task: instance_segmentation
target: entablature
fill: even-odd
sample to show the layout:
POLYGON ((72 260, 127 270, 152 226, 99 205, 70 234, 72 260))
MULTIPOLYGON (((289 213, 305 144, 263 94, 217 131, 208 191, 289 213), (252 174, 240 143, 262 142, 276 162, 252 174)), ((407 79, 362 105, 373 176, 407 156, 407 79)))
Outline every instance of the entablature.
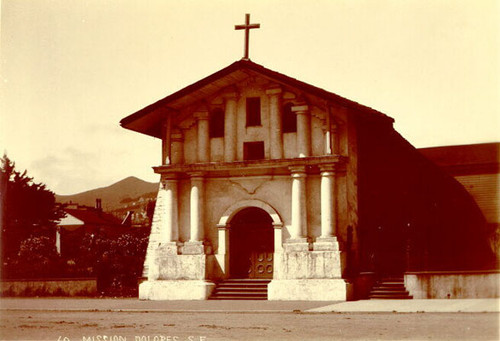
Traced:
POLYGON ((290 175, 295 167, 303 167, 308 174, 319 174, 325 167, 332 166, 335 171, 340 173, 345 171, 345 165, 349 159, 345 156, 339 155, 326 155, 324 156, 307 157, 299 158, 277 159, 250 160, 230 162, 212 162, 202 163, 166 165, 153 167, 155 173, 165 176, 169 174, 175 174, 181 178, 189 178, 192 173, 202 172, 208 178, 244 176, 275 175, 290 175))

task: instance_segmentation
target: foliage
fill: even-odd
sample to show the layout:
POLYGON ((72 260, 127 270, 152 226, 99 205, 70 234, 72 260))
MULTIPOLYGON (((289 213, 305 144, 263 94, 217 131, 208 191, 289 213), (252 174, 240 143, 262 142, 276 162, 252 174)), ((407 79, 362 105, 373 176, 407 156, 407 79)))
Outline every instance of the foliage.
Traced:
POLYGON ((74 259, 66 260, 66 266, 67 276, 94 276, 98 278, 98 289, 101 294, 115 296, 129 296, 136 295, 137 291, 137 279, 141 276, 148 240, 148 233, 147 229, 140 229, 117 235, 97 235, 93 233, 86 233, 82 239, 79 248, 78 253, 74 259))
POLYGON ((49 235, 54 234, 54 229, 57 223, 65 214, 56 206, 54 193, 47 189, 44 183, 35 183, 32 178, 28 176, 26 171, 22 172, 16 171, 14 163, 5 155, 1 158, 0 179, 1 208, 2 256, 3 263, 8 262, 11 258, 16 256, 22 241, 32 236, 49 235))
POLYGON ((13 260, 11 274, 19 278, 24 278, 53 277, 59 274, 61 265, 61 261, 59 256, 56 251, 54 239, 46 236, 37 236, 35 237, 31 237, 21 242, 18 254, 16 256, 13 260))
POLYGON ((138 277, 141 277, 148 240, 146 235, 128 233, 122 235, 115 239, 102 239, 98 246, 101 252, 96 264, 97 275, 101 292, 114 296, 127 296, 136 294, 138 277))
MULTIPOLYGON (((117 296, 131 296, 137 294, 137 280, 141 275, 148 241, 149 231, 146 227, 125 231, 110 231, 100 228, 93 232, 85 232, 80 235, 76 233, 72 246, 77 250, 68 258, 62 258, 57 252, 55 246, 55 231, 58 221, 64 216, 64 212, 56 205, 54 193, 47 189, 44 184, 35 183, 32 178, 27 176, 27 172, 19 172, 15 170, 15 164, 5 154, 1 160, 0 187, 1 203, 2 273, 2 277, 17 278, 82 277, 92 276, 98 278, 98 288, 101 294, 117 296)), ((151 220, 155 202, 148 202, 147 209, 147 217, 151 220)))

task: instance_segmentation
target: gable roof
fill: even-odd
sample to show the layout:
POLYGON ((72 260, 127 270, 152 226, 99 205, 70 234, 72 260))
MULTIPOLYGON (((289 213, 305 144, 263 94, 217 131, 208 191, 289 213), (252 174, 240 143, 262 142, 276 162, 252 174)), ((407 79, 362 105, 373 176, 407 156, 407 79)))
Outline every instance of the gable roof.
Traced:
POLYGON ((276 83, 295 88, 307 94, 313 95, 335 104, 353 109, 356 114, 368 118, 387 120, 393 123, 393 119, 378 111, 322 89, 296 79, 266 68, 249 60, 242 59, 233 63, 217 72, 198 81, 130 115, 122 119, 119 123, 122 127, 148 135, 161 138, 160 123, 162 120, 163 109, 177 111, 210 96, 215 94, 222 89, 247 78, 253 75, 260 75, 276 83))
POLYGON ((418 149, 419 152, 452 175, 456 175, 488 173, 500 173, 500 143, 495 142, 493 143, 486 143, 466 145, 441 146, 437 147, 422 148, 418 149))
POLYGON ((117 226, 121 225, 121 221, 110 214, 103 212, 99 210, 90 208, 88 209, 73 209, 65 208, 64 211, 68 214, 83 222, 86 225, 111 226, 117 226))

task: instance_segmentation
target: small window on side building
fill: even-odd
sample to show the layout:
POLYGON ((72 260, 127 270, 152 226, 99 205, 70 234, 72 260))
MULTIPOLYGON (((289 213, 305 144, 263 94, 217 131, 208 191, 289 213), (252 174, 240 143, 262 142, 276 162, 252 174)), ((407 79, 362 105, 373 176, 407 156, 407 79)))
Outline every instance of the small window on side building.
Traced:
POLYGON ((224 120, 225 116, 223 110, 219 108, 213 110, 210 114, 209 124, 210 130, 210 137, 213 138, 220 137, 224 137, 224 120))
POLYGON ((297 118, 296 114, 292 111, 292 108, 293 104, 289 102, 290 103, 286 103, 283 107, 282 119, 282 123, 283 133, 297 132, 297 118))
POLYGON ((246 125, 247 127, 252 126, 260 126, 261 124, 261 104, 260 97, 248 97, 246 100, 246 125))
POLYGON ((258 160, 263 159, 265 158, 264 147, 264 143, 263 141, 259 141, 257 142, 245 142, 243 145, 244 156, 244 160, 258 160))

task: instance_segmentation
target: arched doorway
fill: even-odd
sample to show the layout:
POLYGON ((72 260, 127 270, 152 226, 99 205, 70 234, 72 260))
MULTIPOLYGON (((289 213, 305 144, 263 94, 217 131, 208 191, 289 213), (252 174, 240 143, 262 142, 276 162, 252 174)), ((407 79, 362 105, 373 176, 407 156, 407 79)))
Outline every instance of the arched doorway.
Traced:
POLYGON ((270 215, 262 209, 255 207, 248 207, 238 212, 230 221, 229 238, 229 249, 230 277, 235 278, 241 278, 264 279, 273 277, 274 265, 274 238, 273 221, 270 215))

